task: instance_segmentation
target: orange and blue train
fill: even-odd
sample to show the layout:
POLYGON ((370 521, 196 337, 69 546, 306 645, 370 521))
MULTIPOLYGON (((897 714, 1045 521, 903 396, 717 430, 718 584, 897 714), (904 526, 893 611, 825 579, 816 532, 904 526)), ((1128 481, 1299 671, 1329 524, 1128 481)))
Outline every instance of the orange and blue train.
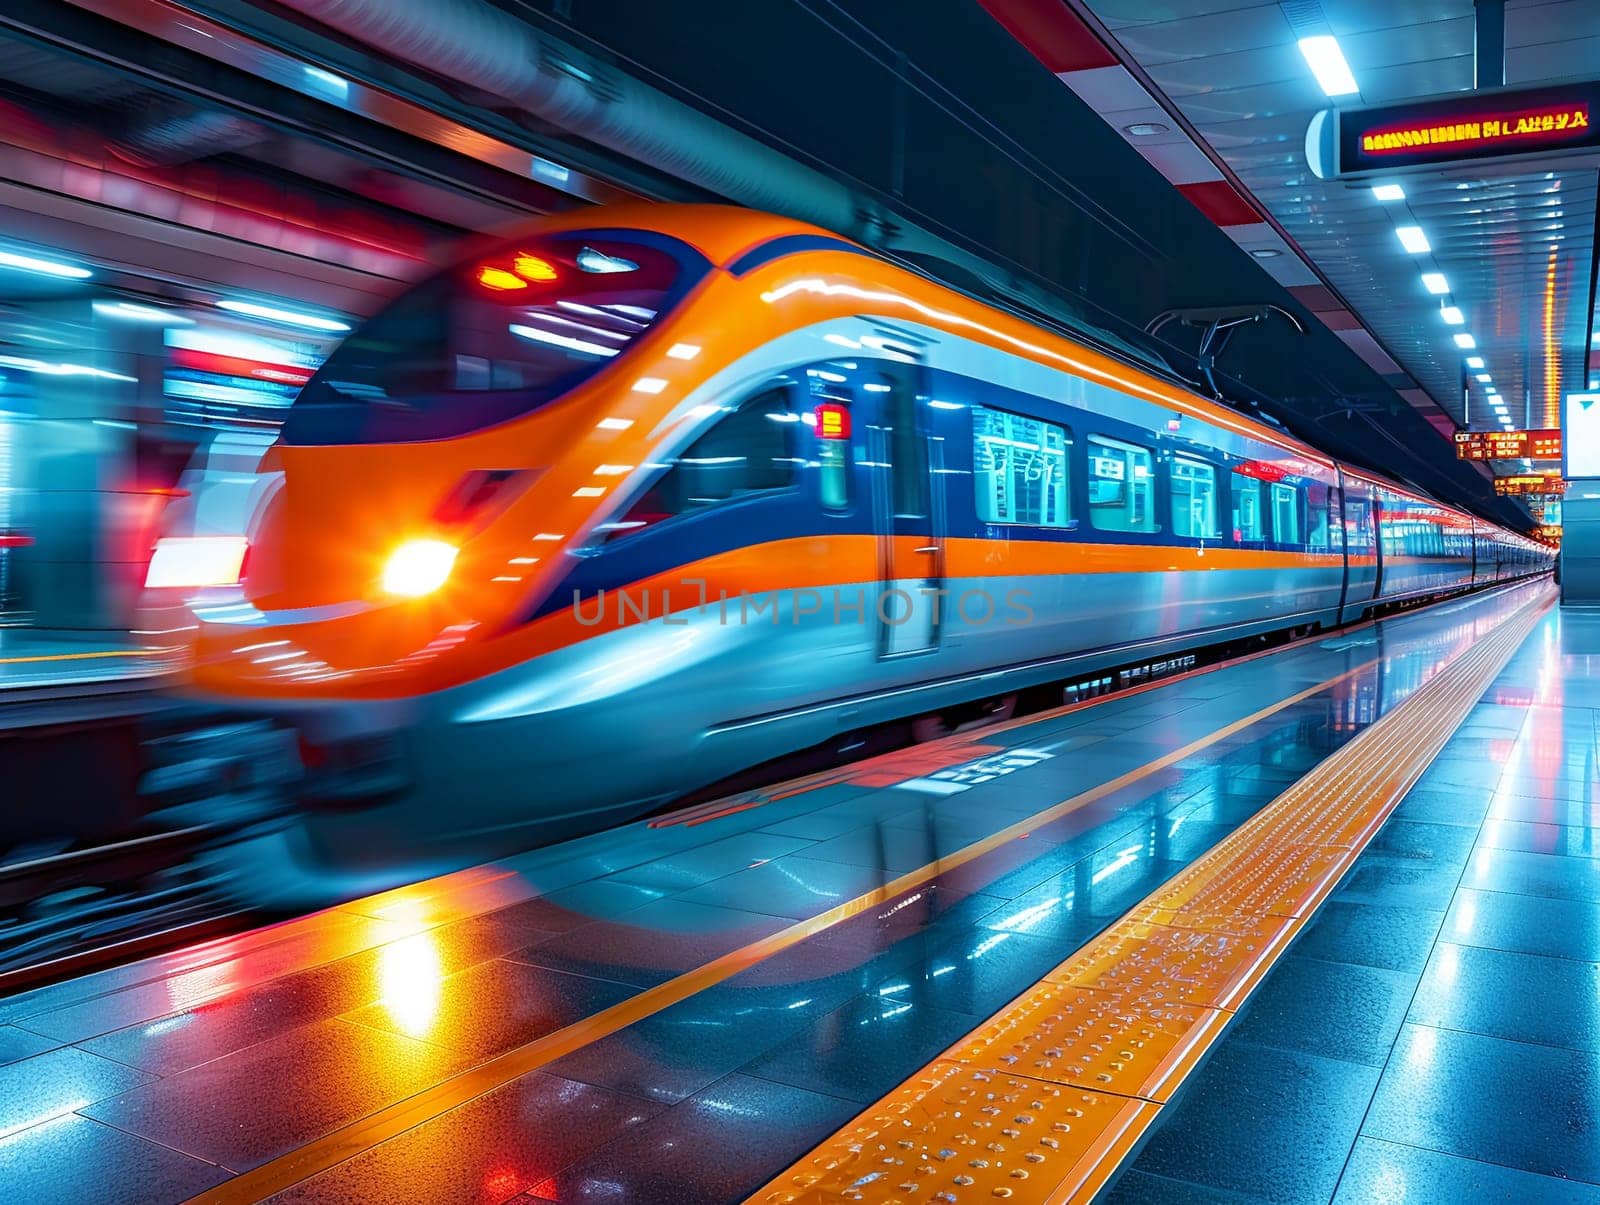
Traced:
POLYGON ((723 206, 640 206, 552 217, 409 290, 352 334, 306 385, 229 519, 198 509, 154 551, 151 598, 182 608, 196 692, 276 719, 298 736, 306 826, 294 837, 307 859, 392 841, 439 851, 550 840, 627 818, 757 763, 887 722, 938 715, 1103 668, 1284 629, 1340 626, 1383 607, 1547 571, 1546 547, 1328 456, 1105 347, 955 291, 824 230, 723 206))

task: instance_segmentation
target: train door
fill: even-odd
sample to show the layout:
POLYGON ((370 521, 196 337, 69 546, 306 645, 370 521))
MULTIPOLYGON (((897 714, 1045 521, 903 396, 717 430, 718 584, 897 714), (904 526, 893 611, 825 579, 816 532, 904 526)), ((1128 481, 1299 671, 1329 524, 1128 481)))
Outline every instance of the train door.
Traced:
POLYGON ((941 628, 944 518, 941 494, 934 488, 942 458, 942 444, 928 438, 916 391, 918 372, 914 365, 894 363, 865 377, 860 398, 869 415, 867 451, 875 467, 874 516, 879 542, 880 588, 876 609, 880 632, 879 655, 888 657, 927 652, 938 646, 941 628))
POLYGON ((1343 471, 1335 466, 1335 483, 1329 490, 1329 529, 1331 538, 1338 541, 1343 561, 1342 578, 1338 610, 1336 614, 1338 622, 1343 622, 1344 612, 1351 595, 1351 547, 1353 535, 1350 524, 1346 521, 1350 511, 1343 471))
POLYGON ((1364 609, 1376 598, 1381 552, 1377 529, 1377 501, 1372 487, 1345 475, 1340 471, 1345 519, 1346 566, 1343 617, 1346 622, 1359 617, 1364 609))
POLYGON ((1384 493, 1374 486, 1368 486, 1365 491, 1369 497, 1372 510, 1372 521, 1375 564, 1373 595, 1374 600, 1382 598, 1386 571, 1387 551, 1384 536, 1384 493))

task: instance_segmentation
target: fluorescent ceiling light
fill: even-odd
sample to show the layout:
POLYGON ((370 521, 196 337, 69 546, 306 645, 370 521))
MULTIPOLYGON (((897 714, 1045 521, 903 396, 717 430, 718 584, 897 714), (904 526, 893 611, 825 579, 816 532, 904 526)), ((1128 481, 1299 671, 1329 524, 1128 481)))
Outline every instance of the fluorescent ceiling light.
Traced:
POLYGON ((1373 187, 1371 191, 1377 200, 1387 202, 1403 200, 1406 195, 1401 184, 1382 184, 1373 187))
POLYGON ((1442 317, 1447 324, 1454 325, 1463 325, 1465 320, 1462 312, 1458 306, 1443 306, 1440 312, 1442 317))
POLYGON ((156 307, 121 301, 93 301, 92 310, 97 314, 108 318, 165 325, 193 325, 193 320, 156 307))
POLYGON ((1487 395, 1487 399, 1491 405, 1498 407, 1503 407, 1504 403, 1503 396, 1492 392, 1487 395))
POLYGON ((1428 253, 1431 249, 1431 245, 1420 227, 1413 225, 1396 227, 1396 234, 1405 250, 1412 254, 1421 254, 1428 253))
POLYGON ((1424 286, 1431 295, 1442 295, 1450 292, 1446 277, 1441 273, 1435 272, 1422 273, 1421 279, 1424 286))
POLYGON ((1357 93, 1359 89, 1336 38, 1326 35, 1303 38, 1298 41, 1299 48, 1326 95, 1334 97, 1357 93))
POLYGON ((67 363, 46 362, 31 358, 0 355, 0 368, 8 368, 42 375, 59 376, 79 376, 131 383, 138 378, 94 367, 67 363))
POLYGON ((1463 349, 1471 349, 1476 347, 1476 342, 1472 335, 1465 333, 1458 333, 1454 335, 1454 341, 1457 347, 1463 349))
POLYGON ((1491 382, 1491 375, 1487 373, 1476 374, 1476 380, 1486 384, 1491 382))
POLYGON ((1474 356, 1466 358, 1465 362, 1468 367, 1474 369, 1481 369, 1485 367, 1485 362, 1482 357, 1474 356))
POLYGON ((349 331, 351 327, 348 323, 325 317, 252 302, 225 299, 216 302, 217 307, 227 311, 246 315, 301 328, 332 333, 349 331))
POLYGON ((0 251, 0 267, 12 268, 32 273, 67 279, 87 279, 93 274, 87 269, 74 265, 6 251, 0 251))

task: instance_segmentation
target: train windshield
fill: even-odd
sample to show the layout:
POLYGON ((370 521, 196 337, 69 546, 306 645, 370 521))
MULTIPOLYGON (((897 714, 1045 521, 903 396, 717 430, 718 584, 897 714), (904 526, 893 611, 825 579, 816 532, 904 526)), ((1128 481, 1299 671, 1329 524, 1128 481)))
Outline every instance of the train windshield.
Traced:
POLYGON ((414 287, 362 326, 338 348, 297 397, 282 432, 283 443, 305 445, 404 442, 454 437, 524 415, 558 398, 602 370, 657 321, 704 274, 704 260, 683 244, 637 232, 568 232, 506 244, 414 287))

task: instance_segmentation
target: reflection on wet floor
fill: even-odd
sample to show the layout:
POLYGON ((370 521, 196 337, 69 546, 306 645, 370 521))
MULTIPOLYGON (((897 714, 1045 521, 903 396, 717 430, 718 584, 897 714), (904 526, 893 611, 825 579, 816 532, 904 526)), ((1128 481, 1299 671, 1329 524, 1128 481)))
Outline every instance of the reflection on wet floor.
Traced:
POLYGON ((118 1199, 165 1199, 268 1161, 486 1059, 577 1026, 592 1026, 576 1046, 487 1092, 299 1185, 298 1200, 412 1200, 423 1182, 435 1199, 724 1200, 749 1191, 1009 1000, 1429 678, 1440 661, 1472 645, 1525 593, 1460 601, 1342 636, 1071 712, 1040 716, 944 743, 940 759, 869 764, 702 824, 640 824, 363 901, 250 936, 0 1002, 0 1084, 37 1085, 0 1123, 0 1193, 26 1173, 30 1200, 81 1199, 83 1169, 114 1146, 130 1172, 118 1199), (692 985, 623 1025, 596 1014, 690 977, 692 985), (897 886, 867 907, 851 903, 891 882, 897 886), (826 915, 829 922, 803 937, 796 926, 826 915), (709 972, 736 951, 754 951, 747 959, 709 972))

